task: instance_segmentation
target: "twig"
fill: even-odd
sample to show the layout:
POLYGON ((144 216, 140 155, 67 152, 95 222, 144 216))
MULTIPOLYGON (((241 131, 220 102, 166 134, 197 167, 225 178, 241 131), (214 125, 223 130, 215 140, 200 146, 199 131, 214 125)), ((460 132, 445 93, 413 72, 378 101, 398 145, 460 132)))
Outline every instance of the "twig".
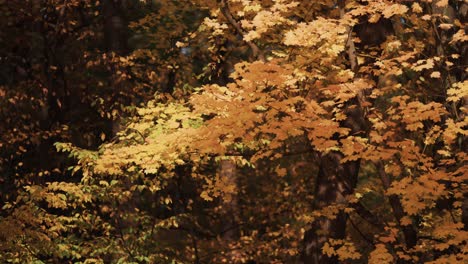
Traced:
POLYGON ((202 263, 200 261, 198 250, 198 247, 196 237, 193 235, 191 235, 193 244, 194 254, 195 259, 194 260, 194 264, 198 264, 202 263))

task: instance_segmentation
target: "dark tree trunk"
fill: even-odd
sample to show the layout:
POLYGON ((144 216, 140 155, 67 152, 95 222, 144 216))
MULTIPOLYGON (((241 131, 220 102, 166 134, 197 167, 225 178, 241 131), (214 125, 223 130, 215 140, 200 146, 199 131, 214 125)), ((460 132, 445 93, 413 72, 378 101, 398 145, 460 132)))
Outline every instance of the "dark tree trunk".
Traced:
MULTIPOLYGON (((315 192, 315 202, 314 206, 315 210, 321 210, 331 205, 346 204, 346 195, 351 194, 356 184, 358 174, 360 165, 359 161, 348 162, 343 164, 340 163, 342 156, 340 153, 329 153, 322 158, 317 178, 315 192)), ((321 217, 315 220, 309 230, 305 233, 302 260, 304 264, 316 264, 337 263, 337 259, 322 254, 322 248, 325 242, 330 238, 339 239, 344 239, 346 232, 346 225, 348 217, 345 212, 340 211, 334 220, 326 217, 321 217)))
POLYGON ((225 184, 231 186, 235 186, 235 190, 233 192, 226 194, 223 198, 223 206, 228 216, 222 235, 223 239, 229 242, 235 239, 238 235, 237 228, 236 217, 238 210, 237 175, 237 168, 235 162, 231 160, 221 160, 219 167, 219 176, 221 181, 225 184))
MULTIPOLYGON (((104 0, 102 3, 102 11, 104 19, 104 38, 105 50, 110 53, 115 53, 118 55, 124 55, 128 53, 128 47, 127 43, 128 37, 128 29, 127 22, 123 14, 123 1, 119 0, 104 0)), ((120 118, 115 120, 111 120, 109 125, 111 133, 111 137, 114 137, 121 128, 121 122, 120 118)), ((116 71, 111 64, 111 76, 109 80, 109 86, 117 90, 118 83, 114 75, 116 71)))
POLYGON ((128 52, 127 41, 127 27, 125 19, 122 13, 120 0, 104 0, 102 3, 102 10, 104 17, 104 26, 105 46, 108 52, 114 52, 118 54, 124 54, 128 52))
MULTIPOLYGON (((360 160, 341 163, 343 156, 340 152, 331 152, 322 156, 314 192, 314 210, 321 210, 332 205, 346 205, 347 201, 346 196, 353 193, 356 186, 360 165, 360 160)), ((323 217, 316 219, 312 224, 310 229, 306 231, 303 242, 302 262, 305 264, 318 264, 337 263, 337 259, 322 254, 322 248, 325 242, 330 238, 337 239, 341 239, 345 238, 346 232, 346 227, 348 216, 345 212, 341 210, 334 219, 323 217)), ((341 125, 351 129, 350 134, 357 135, 362 135, 365 130, 365 124, 363 120, 361 110, 358 106, 358 101, 356 97, 355 99, 350 101, 346 113, 348 117, 341 125)))
MULTIPOLYGON (((399 225, 401 219, 406 215, 400 200, 398 196, 394 195, 390 195, 388 198, 391 207, 396 221, 399 225)), ((408 248, 414 247, 417 243, 417 232, 412 225, 408 225, 404 226, 400 226, 400 230, 403 232, 405 243, 408 248)), ((377 164, 378 172, 381 178, 382 183, 384 188, 387 189, 391 186, 391 181, 390 177, 386 174, 383 163, 381 162, 377 164)))

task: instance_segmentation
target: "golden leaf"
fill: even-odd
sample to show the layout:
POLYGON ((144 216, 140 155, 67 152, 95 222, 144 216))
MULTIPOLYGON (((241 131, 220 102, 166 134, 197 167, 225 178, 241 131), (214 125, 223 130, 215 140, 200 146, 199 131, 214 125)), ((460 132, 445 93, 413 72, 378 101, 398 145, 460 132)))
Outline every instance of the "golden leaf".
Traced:
POLYGON ((435 71, 431 73, 430 77, 435 78, 440 78, 441 76, 440 72, 439 71, 435 71))
POLYGON ((448 4, 448 0, 438 0, 438 2, 436 4, 437 7, 446 7, 448 4))

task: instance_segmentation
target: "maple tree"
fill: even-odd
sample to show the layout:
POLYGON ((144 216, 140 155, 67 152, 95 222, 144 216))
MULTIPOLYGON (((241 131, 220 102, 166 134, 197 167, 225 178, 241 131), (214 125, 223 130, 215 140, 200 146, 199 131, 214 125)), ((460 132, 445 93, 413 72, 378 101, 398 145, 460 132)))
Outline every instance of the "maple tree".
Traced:
MULTIPOLYGON (((268 0, 126 1, 73 1, 60 4, 51 0, 40 9, 44 14, 27 13, 21 3, 1 5, 11 12, 20 12, 42 26, 42 47, 55 43, 44 55, 24 54, 38 66, 14 65, 17 77, 25 66, 31 72, 29 78, 1 82, 0 99, 8 104, 0 109, 7 120, 2 137, 2 182, 7 180, 0 218, 0 258, 10 262, 149 263, 459 263, 467 262, 468 219, 466 134, 468 101, 466 26, 468 3, 459 0, 405 1, 316 1, 268 0), (52 140, 57 142, 54 164, 33 163, 34 146, 41 155, 51 152, 52 140), (50 113, 44 120, 63 127, 33 125, 34 112, 45 105, 50 113), (88 144, 68 133, 85 128, 89 128, 88 144), (25 113, 19 127, 8 111, 16 107, 25 113), (67 175, 60 153, 66 152, 74 161, 67 175), (80 16, 96 18, 81 32, 80 16), (51 139, 40 144, 31 139, 35 135, 51 139), (88 115, 88 122, 69 121, 81 115, 88 115), (75 51, 65 60, 59 55, 69 49, 75 51), (86 58, 79 62, 72 61, 75 53, 86 58), (104 50, 93 46, 100 38, 104 50), (71 104, 76 95, 82 102, 71 104), (61 92, 65 87, 75 95, 61 92), (86 126, 90 119, 97 127, 86 126)), ((7 59, 22 52, 6 47, 7 59)))

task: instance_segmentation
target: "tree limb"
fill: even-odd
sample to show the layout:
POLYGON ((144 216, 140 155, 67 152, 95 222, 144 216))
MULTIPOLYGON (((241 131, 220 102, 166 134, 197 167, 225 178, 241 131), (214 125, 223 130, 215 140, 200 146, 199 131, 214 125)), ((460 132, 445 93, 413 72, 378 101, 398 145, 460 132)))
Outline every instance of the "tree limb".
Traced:
MULTIPOLYGON (((233 17, 228 5, 227 0, 219 0, 220 9, 225 18, 227 19, 230 24, 234 27, 238 34, 239 34, 244 38, 244 37, 247 33, 241 27, 237 21, 233 17)), ((263 53, 255 43, 251 41, 247 41, 244 39, 244 40, 250 48, 252 50, 252 54, 256 59, 260 59, 262 62, 266 62, 266 60, 263 53)))
MULTIPOLYGON (((412 225, 408 225, 402 226, 400 224, 400 220, 406 215, 404 211, 403 207, 398 196, 396 195, 391 195, 387 197, 392 208, 393 213, 397 223, 404 235, 406 246, 410 248, 414 247, 417 243, 418 238, 417 236, 417 232, 412 225)), ((384 166, 382 161, 375 163, 383 185, 385 190, 389 188, 391 184, 391 180, 385 171, 384 166)))

